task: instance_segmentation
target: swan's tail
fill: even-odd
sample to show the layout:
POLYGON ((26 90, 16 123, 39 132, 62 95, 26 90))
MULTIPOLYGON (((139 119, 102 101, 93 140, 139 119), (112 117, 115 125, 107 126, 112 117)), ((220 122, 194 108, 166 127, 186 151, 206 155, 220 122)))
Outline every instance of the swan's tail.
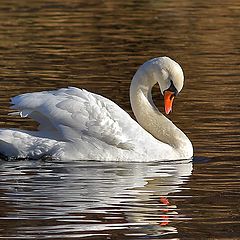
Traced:
POLYGON ((57 142, 56 140, 35 136, 34 132, 24 131, 12 129, 0 129, 0 158, 9 159, 19 159, 26 158, 37 159, 41 158, 45 156, 54 156, 54 158, 60 158, 63 151, 63 147, 60 142, 57 142))

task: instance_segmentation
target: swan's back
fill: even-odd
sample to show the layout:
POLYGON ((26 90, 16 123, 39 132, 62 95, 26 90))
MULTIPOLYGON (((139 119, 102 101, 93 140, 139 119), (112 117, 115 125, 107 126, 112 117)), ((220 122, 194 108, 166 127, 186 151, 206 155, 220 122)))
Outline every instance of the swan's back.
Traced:
POLYGON ((48 91, 22 94, 11 99, 12 109, 17 109, 21 117, 30 117, 39 123, 39 131, 44 132, 51 132, 53 138, 63 141, 75 141, 82 138, 85 135, 92 137, 105 142, 109 144, 128 149, 132 144, 126 135, 124 130, 129 127, 128 126, 129 121, 133 121, 130 116, 117 105, 111 101, 104 97, 87 91, 72 87, 52 91, 48 91))

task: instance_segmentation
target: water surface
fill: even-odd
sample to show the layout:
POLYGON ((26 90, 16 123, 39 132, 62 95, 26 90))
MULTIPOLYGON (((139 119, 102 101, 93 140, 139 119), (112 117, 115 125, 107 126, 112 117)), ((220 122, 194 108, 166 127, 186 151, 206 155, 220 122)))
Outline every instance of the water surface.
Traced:
MULTIPOLYGON (((0 69, 0 100, 1 106, 0 127, 19 127, 32 130, 35 126, 33 121, 6 115, 9 111, 9 98, 20 93, 70 86, 85 88, 103 95, 113 100, 131 114, 128 91, 131 78, 140 64, 153 57, 167 55, 179 62, 184 70, 186 81, 183 91, 175 100, 174 111, 170 117, 189 137, 193 143, 195 158, 193 163, 188 161, 143 163, 127 163, 24 161, 8 162, 2 161, 0 167, 0 238, 5 239, 145 239, 236 239, 240 238, 239 223, 239 162, 240 150, 239 146, 240 112, 239 90, 240 82, 240 37, 239 33, 240 11, 239 1, 233 0, 224 3, 218 0, 209 2, 184 0, 180 1, 95 1, 13 0, 0 3, 0 69)), ((155 101, 162 112, 163 109, 162 99, 157 88, 154 91, 155 101)))

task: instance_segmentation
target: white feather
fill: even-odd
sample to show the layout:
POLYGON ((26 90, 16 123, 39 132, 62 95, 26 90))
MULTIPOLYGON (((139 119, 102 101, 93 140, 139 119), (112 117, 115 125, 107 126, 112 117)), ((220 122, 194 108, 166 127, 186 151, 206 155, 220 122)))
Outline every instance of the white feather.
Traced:
POLYGON ((126 126, 123 121, 118 121, 124 116, 124 121, 133 121, 130 116, 114 103, 103 97, 89 92, 85 90, 81 90, 77 88, 70 87, 70 88, 61 89, 57 91, 41 92, 23 94, 16 97, 12 98, 12 109, 18 109, 21 117, 30 117, 40 123, 39 130, 58 131, 62 141, 74 140, 84 134, 118 147, 129 149, 133 147, 123 130, 126 126), (118 113, 118 115, 112 112, 118 113))

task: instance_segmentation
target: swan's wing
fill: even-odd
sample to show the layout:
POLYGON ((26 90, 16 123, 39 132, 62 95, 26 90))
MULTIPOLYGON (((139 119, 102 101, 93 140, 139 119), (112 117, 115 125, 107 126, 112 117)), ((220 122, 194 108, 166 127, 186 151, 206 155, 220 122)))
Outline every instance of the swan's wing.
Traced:
POLYGON ((19 110, 20 117, 30 117, 40 123, 39 130, 44 131, 49 131, 58 132, 63 141, 74 141, 85 135, 87 135, 112 145, 125 149, 132 149, 133 147, 132 141, 127 136, 127 125, 130 121, 134 122, 134 120, 124 111, 117 105, 111 101, 99 95, 83 90, 77 88, 69 87, 54 91, 50 91, 22 94, 11 99, 13 104, 12 108, 19 110))

